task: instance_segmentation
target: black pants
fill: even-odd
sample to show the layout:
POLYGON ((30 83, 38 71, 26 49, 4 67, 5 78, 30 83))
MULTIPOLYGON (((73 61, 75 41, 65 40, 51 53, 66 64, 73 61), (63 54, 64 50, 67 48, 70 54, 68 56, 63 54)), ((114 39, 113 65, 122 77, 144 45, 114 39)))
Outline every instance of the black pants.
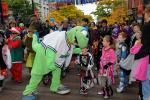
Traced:
POLYGON ((4 80, 0 80, 0 87, 4 86, 3 85, 4 80))
POLYGON ((143 100, 142 87, 142 83, 143 82, 139 81, 139 95, 141 99, 142 100, 143 100))

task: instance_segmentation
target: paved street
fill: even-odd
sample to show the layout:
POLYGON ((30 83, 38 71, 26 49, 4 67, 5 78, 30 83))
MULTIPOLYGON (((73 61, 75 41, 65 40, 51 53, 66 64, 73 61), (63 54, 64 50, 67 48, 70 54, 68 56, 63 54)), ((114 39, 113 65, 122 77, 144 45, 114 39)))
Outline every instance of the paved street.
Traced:
MULTIPOLYGON (((70 94, 62 96, 61 95, 53 94, 49 92, 49 86, 45 86, 41 83, 39 88, 38 89, 39 93, 38 98, 38 100, 70 100, 103 100, 103 97, 97 95, 98 86, 95 87, 89 91, 89 95, 85 97, 86 96, 79 95, 79 78, 76 74, 74 70, 71 70, 65 79, 63 79, 63 84, 68 85, 72 90, 72 92, 70 94)), ((10 77, 6 79, 4 91, 1 93, 0 94, 0 100, 21 100, 21 94, 24 89, 26 84, 27 84, 29 79, 29 75, 27 71, 28 70, 24 68, 23 79, 23 83, 19 84, 12 81, 10 77)), ((128 88, 125 93, 119 94, 118 94, 115 92, 114 96, 110 99, 108 100, 138 100, 138 95, 137 97, 138 89, 138 85, 136 84, 134 84, 129 87, 128 88)))

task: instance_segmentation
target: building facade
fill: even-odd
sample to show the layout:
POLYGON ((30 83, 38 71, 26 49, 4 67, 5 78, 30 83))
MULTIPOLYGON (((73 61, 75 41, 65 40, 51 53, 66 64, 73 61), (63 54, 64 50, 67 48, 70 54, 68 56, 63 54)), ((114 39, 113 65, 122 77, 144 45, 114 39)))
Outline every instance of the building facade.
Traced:
MULTIPOLYGON (((50 0, 33 0, 34 4, 34 10, 36 15, 40 15, 38 16, 44 21, 48 16, 49 10, 48 1, 50 0)), ((28 0, 31 2, 32 2, 32 0, 28 0)))

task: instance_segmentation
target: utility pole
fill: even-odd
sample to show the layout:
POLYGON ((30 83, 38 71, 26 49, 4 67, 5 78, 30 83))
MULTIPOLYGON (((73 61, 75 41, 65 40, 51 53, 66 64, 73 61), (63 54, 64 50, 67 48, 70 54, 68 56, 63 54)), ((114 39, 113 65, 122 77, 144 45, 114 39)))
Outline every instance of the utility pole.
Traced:
POLYGON ((3 24, 4 23, 3 20, 3 15, 2 4, 2 0, 0 0, 0 23, 3 24))
POLYGON ((34 0, 32 0, 32 11, 34 15, 34 0))

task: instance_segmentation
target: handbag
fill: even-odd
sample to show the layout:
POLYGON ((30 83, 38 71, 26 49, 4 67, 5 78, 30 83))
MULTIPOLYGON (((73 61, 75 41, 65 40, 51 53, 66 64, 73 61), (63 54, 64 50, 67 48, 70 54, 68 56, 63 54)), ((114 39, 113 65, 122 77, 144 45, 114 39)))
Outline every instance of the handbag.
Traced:
POLYGON ((130 54, 129 54, 127 58, 124 60, 119 62, 119 66, 124 69, 127 70, 131 70, 133 66, 134 59, 134 55, 130 54))

